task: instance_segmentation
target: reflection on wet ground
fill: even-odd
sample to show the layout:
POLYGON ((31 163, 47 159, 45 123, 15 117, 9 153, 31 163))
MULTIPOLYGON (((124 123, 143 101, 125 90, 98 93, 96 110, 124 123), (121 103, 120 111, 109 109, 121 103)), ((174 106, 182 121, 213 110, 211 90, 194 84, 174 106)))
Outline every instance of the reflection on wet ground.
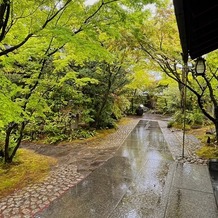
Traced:
POLYGON ((151 121, 141 120, 136 127, 131 133, 117 152, 116 155, 95 171, 75 187, 67 192, 59 199, 54 201, 52 205, 36 217, 96 217, 143 217, 159 217, 161 212, 161 205, 166 179, 170 165, 173 160, 157 121, 151 121))
POLYGON ((168 173, 171 162, 173 160, 158 124, 158 122, 152 121, 140 121, 138 125, 132 132, 118 152, 117 155, 125 157, 129 161, 132 173, 133 173, 131 183, 121 202, 117 206, 109 217, 159 217, 161 212, 161 205, 163 193, 163 190, 165 186, 166 177, 168 173))

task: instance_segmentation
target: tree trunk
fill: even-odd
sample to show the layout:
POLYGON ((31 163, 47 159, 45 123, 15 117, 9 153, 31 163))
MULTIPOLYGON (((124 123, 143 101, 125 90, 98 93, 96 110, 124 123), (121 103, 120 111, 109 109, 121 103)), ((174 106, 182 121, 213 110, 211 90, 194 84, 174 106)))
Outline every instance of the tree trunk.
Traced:
POLYGON ((10 4, 11 4, 9 0, 3 0, 1 4, 0 5, 0 40, 1 42, 4 38, 7 31, 6 30, 6 29, 8 22, 10 14, 10 4))
POLYGON ((8 126, 7 130, 6 131, 5 143, 4 152, 5 157, 4 158, 5 163, 11 163, 12 160, 10 160, 9 148, 10 142, 10 138, 12 130, 18 125, 15 123, 10 123, 8 126))
POLYGON ((218 106, 215 106, 214 108, 214 112, 215 122, 214 122, 216 133, 216 143, 218 143, 218 106))
POLYGON ((106 95, 105 93, 102 104, 100 108, 97 112, 96 119, 96 127, 99 128, 100 127, 100 123, 101 117, 103 110, 105 107, 107 103, 109 94, 109 91, 106 91, 106 95))
POLYGON ((105 93, 102 100, 102 103, 98 111, 97 110, 96 119, 96 127, 99 128, 100 124, 101 116, 104 109, 108 101, 108 97, 109 97, 112 85, 112 81, 111 83, 112 78, 112 74, 110 70, 110 68, 108 65, 108 74, 109 72, 108 80, 107 89, 106 87, 105 93))
POLYGON ((11 163, 17 151, 20 146, 23 136, 23 132, 26 125, 25 126, 25 122, 22 122, 21 125, 19 133, 19 136, 16 142, 16 145, 11 154, 9 158, 9 162, 11 163))
POLYGON ((10 155, 10 138, 12 133, 12 129, 13 130, 17 131, 18 124, 14 123, 9 124, 9 125, 6 131, 5 145, 5 149, 4 151, 5 155, 4 159, 5 163, 12 163, 14 157, 17 151, 20 146, 23 136, 23 132, 25 127, 25 122, 22 122, 21 125, 19 133, 19 136, 16 141, 16 145, 12 151, 10 155))
POLYGON ((218 122, 215 123, 215 128, 216 134, 215 132, 216 136, 215 134, 216 140, 216 144, 218 144, 218 122))

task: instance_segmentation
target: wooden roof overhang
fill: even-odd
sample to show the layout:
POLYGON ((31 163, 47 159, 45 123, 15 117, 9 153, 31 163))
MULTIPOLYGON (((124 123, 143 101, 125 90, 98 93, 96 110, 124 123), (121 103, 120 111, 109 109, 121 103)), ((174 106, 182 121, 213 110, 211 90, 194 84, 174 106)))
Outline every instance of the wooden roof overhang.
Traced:
POLYGON ((182 48, 184 62, 187 62, 189 56, 194 59, 212 51, 218 48, 218 0, 209 0, 205 1, 195 0, 173 0, 175 11, 176 18, 179 31, 180 40, 182 48))

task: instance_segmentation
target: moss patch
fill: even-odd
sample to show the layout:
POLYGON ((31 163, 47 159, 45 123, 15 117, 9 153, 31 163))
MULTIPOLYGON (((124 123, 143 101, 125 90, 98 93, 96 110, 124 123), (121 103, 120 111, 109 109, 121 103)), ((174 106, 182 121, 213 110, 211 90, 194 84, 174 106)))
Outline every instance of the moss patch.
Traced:
POLYGON ((218 148, 207 146, 203 146, 203 147, 199 149, 196 153, 198 156, 203 158, 210 159, 218 159, 218 148))
POLYGON ((41 181, 45 178, 49 171, 51 167, 57 163, 57 161, 53 158, 37 154, 32 151, 25 149, 19 149, 13 163, 9 165, 7 163, 6 165, 0 162, 0 196, 3 197, 17 189, 24 187, 31 183, 35 183, 36 182, 41 181))
POLYGON ((123 118, 119 120, 118 125, 125 125, 129 124, 132 120, 132 118, 130 117, 123 117, 123 118))
MULTIPOLYGON (((206 127, 202 127, 197 129, 192 129, 188 132, 193 135, 197 138, 203 142, 206 142, 206 140, 208 136, 206 134, 207 131, 211 129, 209 126, 204 126, 206 127)), ((212 137, 211 135, 210 137, 212 137)))
POLYGON ((218 149, 215 145, 214 143, 215 139, 215 135, 209 134, 211 135, 206 134, 206 132, 213 132, 214 127, 212 126, 214 125, 210 125, 196 129, 191 129, 188 133, 193 135, 201 141, 202 145, 202 147, 195 153, 200 157, 206 159, 214 159, 218 158, 218 149), (209 136, 211 140, 211 144, 209 145, 207 145, 207 140, 209 136))

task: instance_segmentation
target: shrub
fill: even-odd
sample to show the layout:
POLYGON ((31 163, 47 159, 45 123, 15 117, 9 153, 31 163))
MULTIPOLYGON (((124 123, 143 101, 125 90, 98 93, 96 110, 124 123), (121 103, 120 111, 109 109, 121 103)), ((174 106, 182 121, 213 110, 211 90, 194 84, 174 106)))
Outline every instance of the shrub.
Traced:
MULTIPOLYGON (((205 121, 204 115, 197 110, 192 111, 188 111, 187 109, 186 114, 186 127, 189 128, 192 126, 202 126, 204 123, 204 119, 205 121)), ((176 126, 178 127, 183 125, 184 120, 184 116, 181 111, 177 111, 173 117, 173 121, 170 122, 171 128, 172 126, 176 126)))
POLYGON ((78 139, 80 139, 83 138, 81 139, 93 137, 96 133, 95 130, 78 129, 77 129, 73 131, 70 137, 71 140, 78 139))

